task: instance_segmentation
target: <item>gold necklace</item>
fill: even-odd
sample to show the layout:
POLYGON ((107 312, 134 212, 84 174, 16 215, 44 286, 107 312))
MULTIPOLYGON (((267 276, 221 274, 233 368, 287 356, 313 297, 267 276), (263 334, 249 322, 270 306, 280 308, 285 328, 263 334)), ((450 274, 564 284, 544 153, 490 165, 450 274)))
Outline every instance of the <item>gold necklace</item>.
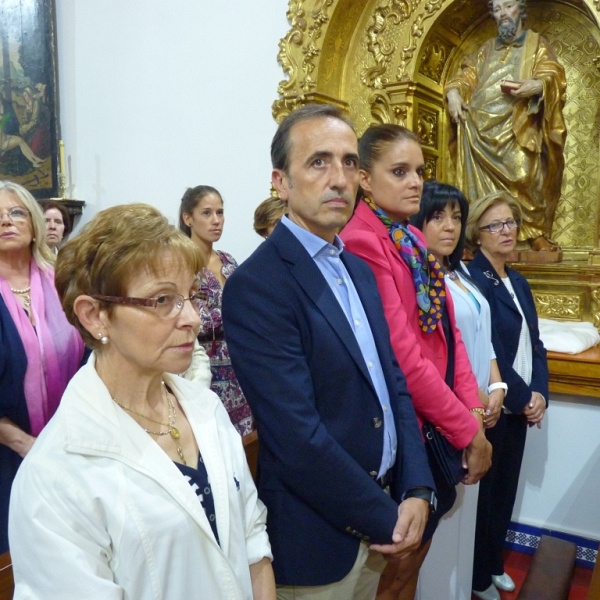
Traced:
POLYGON ((25 308, 29 308, 31 304, 31 299, 30 295, 31 285, 26 288, 22 289, 15 289, 11 287, 10 290, 16 295, 23 296, 23 303, 25 308))
MULTIPOLYGON (((130 413, 143 418, 149 421, 160 425, 166 427, 170 426, 168 423, 164 423, 160 421, 155 420, 145 415, 134 410, 124 406, 114 399, 113 400, 116 404, 126 411, 130 413)), ((156 435, 163 435, 170 432, 164 432, 156 433, 156 435)))
POLYGON ((176 444, 176 448, 178 455, 181 460, 183 464, 187 466, 187 463, 184 457, 183 452, 181 445, 179 441, 180 433, 176 426, 176 414, 175 407, 173 401, 171 397, 171 393, 167 390, 166 386, 163 381, 166 396, 168 400, 169 406, 169 423, 171 436, 176 444))
MULTIPOLYGON (((143 418, 147 420, 165 427, 169 427, 167 431, 160 431, 156 432, 142 427, 146 433, 162 436, 162 435, 166 435, 171 433, 171 428, 169 426, 169 423, 164 423, 153 419, 145 415, 125 406, 120 403, 114 398, 112 399, 115 403, 124 410, 130 413, 143 418)), ((163 391, 163 397, 166 399, 165 393, 163 391)), ((164 387, 164 382, 160 381, 163 385, 164 387)))
POLYGON ((174 404, 170 394, 166 387, 164 381, 161 381, 164 399, 166 400, 168 409, 168 423, 164 423, 150 418, 145 415, 134 410, 126 407, 119 403, 116 399, 112 398, 115 403, 124 410, 130 413, 152 422, 168 428, 166 431, 153 431, 143 427, 141 428, 147 433, 153 435, 162 436, 170 434, 176 446, 177 453, 183 464, 187 465, 179 439, 181 435, 176 425, 176 413, 174 404))

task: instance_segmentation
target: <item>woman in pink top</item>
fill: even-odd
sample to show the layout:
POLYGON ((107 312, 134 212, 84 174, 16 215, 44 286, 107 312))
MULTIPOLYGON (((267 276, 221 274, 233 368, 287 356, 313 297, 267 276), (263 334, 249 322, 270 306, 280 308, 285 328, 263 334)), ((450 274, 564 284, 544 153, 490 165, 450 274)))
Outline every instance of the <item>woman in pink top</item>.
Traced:
MULTIPOLYGON (((391 339, 397 359, 405 375, 420 425, 431 423, 455 449, 464 450, 462 461, 466 472, 462 483, 474 484, 484 475, 491 463, 491 448, 483 432, 484 409, 479 399, 477 384, 459 331, 456 326, 452 298, 446 294, 443 267, 426 248, 422 233, 408 224, 409 217, 419 211, 425 165, 418 139, 411 131, 396 125, 385 124, 370 127, 363 135, 359 143, 361 187, 364 193, 352 218, 341 234, 347 250, 363 258, 374 270, 390 329, 391 339)), ((455 486, 446 483, 434 460, 429 459, 438 492, 438 510, 431 515, 419 550, 397 562, 389 563, 379 586, 378 599, 414 599, 420 566, 427 554, 439 518, 453 506, 456 496, 455 486)))

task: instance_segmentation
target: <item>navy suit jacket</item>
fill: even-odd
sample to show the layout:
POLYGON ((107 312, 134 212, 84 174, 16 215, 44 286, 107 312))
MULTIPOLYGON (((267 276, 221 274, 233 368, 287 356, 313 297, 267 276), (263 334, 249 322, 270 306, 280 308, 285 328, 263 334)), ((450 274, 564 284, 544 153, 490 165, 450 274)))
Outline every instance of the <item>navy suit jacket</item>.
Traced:
POLYGON ((545 348, 539 336, 538 319, 534 301, 528 282, 521 274, 506 266, 507 273, 524 314, 531 338, 533 358, 532 367, 532 379, 529 387, 513 368, 514 360, 517 352, 522 322, 522 318, 514 301, 500 277, 483 253, 479 252, 468 265, 469 271, 490 304, 492 324, 492 340, 502 380, 509 386, 504 404, 513 414, 520 414, 530 400, 532 391, 536 391, 543 395, 548 404, 548 382, 549 376, 545 348))
POLYGON ((267 526, 273 550, 276 581, 281 585, 324 585, 338 581, 348 574, 356 559, 360 540, 390 544, 401 496, 406 490, 423 485, 435 489, 406 383, 393 355, 385 316, 373 274, 362 260, 344 251, 341 257, 354 283, 370 323, 388 387, 398 435, 398 447, 390 498, 373 479, 380 467, 383 448, 383 413, 362 355, 346 316, 313 259, 290 231, 280 223, 270 237, 228 278, 223 297, 223 317, 225 334, 236 374, 255 417, 260 441, 258 464, 258 491, 268 510, 267 526))

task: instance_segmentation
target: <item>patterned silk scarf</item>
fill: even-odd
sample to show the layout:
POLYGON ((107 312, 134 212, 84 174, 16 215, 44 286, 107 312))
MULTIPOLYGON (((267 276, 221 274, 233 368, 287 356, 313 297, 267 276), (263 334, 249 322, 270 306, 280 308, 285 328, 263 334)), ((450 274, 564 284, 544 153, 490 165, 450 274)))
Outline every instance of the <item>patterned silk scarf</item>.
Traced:
POLYGON ((370 198, 364 197, 366 203, 388 229, 390 237, 402 258, 410 269, 416 292, 417 303, 419 308, 419 324, 422 330, 427 333, 433 332, 441 318, 446 299, 446 293, 443 267, 417 236, 412 233, 407 225, 397 222, 393 222, 370 198))

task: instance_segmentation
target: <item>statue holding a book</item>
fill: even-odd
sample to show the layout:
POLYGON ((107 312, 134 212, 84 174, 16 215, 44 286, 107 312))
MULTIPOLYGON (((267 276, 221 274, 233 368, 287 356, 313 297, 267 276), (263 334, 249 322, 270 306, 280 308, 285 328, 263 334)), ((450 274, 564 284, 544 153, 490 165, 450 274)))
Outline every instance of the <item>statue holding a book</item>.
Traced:
POLYGON ((456 166, 456 182, 470 199, 474 200, 497 190, 506 190, 519 199, 523 214, 519 240, 528 241, 532 250, 555 251, 559 248, 550 236, 556 206, 561 194, 566 133, 563 111, 566 95, 565 72, 549 42, 538 33, 522 28, 526 0, 491 0, 488 5, 498 26, 498 36, 485 42, 476 54, 464 59, 456 75, 450 77, 445 87, 448 109, 455 127, 450 149, 456 166))

